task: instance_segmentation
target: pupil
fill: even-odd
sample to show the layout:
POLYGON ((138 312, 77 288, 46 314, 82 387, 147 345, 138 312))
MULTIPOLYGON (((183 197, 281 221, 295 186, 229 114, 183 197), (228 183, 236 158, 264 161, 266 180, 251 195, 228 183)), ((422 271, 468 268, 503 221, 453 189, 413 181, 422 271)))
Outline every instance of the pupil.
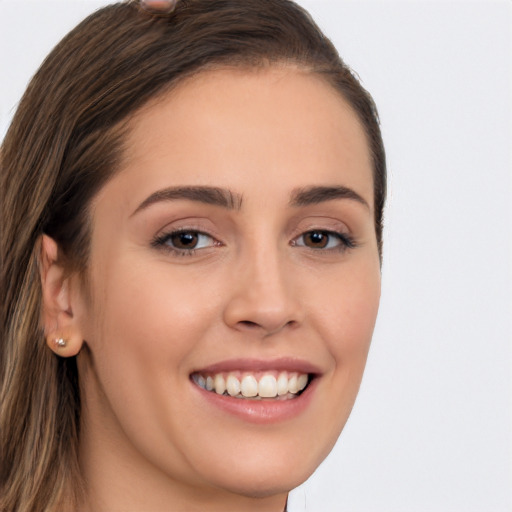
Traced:
POLYGON ((312 232, 307 235, 307 238, 311 245, 313 246, 322 248, 326 246, 328 241, 328 237, 325 233, 319 232, 312 232))
POLYGON ((180 248, 189 248, 194 247, 197 243, 198 239, 198 235, 194 233, 186 232, 188 233, 178 233, 172 237, 172 241, 175 247, 180 248))

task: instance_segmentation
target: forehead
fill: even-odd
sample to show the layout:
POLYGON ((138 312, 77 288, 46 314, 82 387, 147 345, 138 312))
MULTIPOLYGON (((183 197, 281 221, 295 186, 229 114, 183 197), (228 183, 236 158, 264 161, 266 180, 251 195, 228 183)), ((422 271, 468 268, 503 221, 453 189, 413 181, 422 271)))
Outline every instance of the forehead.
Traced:
POLYGON ((372 205, 373 201, 372 166, 365 133, 357 116, 338 91, 315 74, 293 67, 282 66, 257 69, 220 69, 201 72, 187 79, 149 103, 135 114, 130 122, 120 174, 128 174, 139 183, 141 194, 151 192, 150 187, 167 186, 170 179, 177 185, 190 184, 225 186, 245 191, 258 189, 264 176, 270 177, 273 188, 293 188, 315 184, 340 184, 353 187, 372 205))

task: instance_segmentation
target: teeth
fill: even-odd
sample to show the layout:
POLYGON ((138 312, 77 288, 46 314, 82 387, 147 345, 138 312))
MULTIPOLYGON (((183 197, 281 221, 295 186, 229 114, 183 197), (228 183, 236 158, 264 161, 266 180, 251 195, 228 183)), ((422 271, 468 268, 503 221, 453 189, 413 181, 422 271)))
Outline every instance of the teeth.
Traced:
POLYGON ((277 385, 276 378, 272 375, 264 375, 260 380, 258 386, 258 390, 259 396, 269 398, 273 398, 277 396, 277 385))
POLYGON ((226 390, 226 384, 224 378, 221 374, 217 374, 214 378, 214 384, 215 392, 218 394, 223 394, 226 390))
POLYGON ((229 395, 234 397, 240 393, 240 381, 233 375, 229 375, 226 381, 226 385, 227 391, 229 395))
POLYGON ((305 374, 301 374, 298 378, 297 383, 299 391, 303 390, 307 385, 308 383, 308 376, 305 374))
POLYGON ((277 391, 279 396, 286 395, 288 392, 288 374, 285 372, 281 372, 278 377, 277 382, 277 391))
POLYGON ((228 374, 202 375, 197 373, 193 375, 194 382, 203 389, 217 393, 239 398, 250 398, 254 399, 283 397, 283 399, 292 398, 308 386, 309 378, 307 374, 290 373, 286 371, 277 372, 273 371, 271 372, 256 375, 239 372, 232 372, 228 374))
POLYGON ((258 393, 258 383, 255 377, 251 375, 248 375, 243 378, 240 386, 241 394, 245 397, 255 397, 258 393))
POLYGON ((201 387, 205 389, 206 383, 205 378, 200 375, 198 375, 197 378, 197 384, 201 387))
POLYGON ((299 389, 298 387, 297 376, 296 374, 291 374, 293 375, 289 378, 288 385, 288 389, 290 393, 297 393, 299 389))

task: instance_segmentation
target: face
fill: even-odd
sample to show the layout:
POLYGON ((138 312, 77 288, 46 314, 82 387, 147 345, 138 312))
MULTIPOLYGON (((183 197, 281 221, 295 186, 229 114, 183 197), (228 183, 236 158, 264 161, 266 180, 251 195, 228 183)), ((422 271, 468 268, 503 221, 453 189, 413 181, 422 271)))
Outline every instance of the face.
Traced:
POLYGON ((377 312, 380 292, 380 266, 374 228, 372 169, 364 132, 351 108, 331 87, 313 75, 291 68, 254 71, 221 70, 201 73, 140 111, 132 120, 121 170, 100 192, 93 203, 91 256, 89 269, 91 301, 78 298, 74 313, 88 347, 79 357, 83 393, 84 441, 94 458, 96 474, 108 476, 109 467, 144 475, 143 481, 152 480, 207 493, 211 491, 260 496, 283 493, 304 481, 331 450, 352 408, 361 379, 377 312))

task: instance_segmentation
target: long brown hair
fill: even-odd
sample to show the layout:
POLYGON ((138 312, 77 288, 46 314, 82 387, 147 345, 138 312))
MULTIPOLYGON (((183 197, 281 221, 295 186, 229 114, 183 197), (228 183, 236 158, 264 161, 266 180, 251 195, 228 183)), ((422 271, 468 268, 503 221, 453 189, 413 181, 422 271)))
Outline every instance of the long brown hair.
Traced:
POLYGON ((291 63, 324 78, 348 101, 363 123, 373 161, 375 229, 380 251, 382 234, 382 214, 385 196, 385 158, 376 109, 371 98, 342 61, 334 48, 305 11, 289 0, 182 0, 172 15, 155 17, 140 10, 136 2, 118 3, 99 10, 76 27, 52 51, 30 83, 5 138, 0 152, 1 228, 0 251, 1 258, 0 389, 0 511, 29 512, 69 510, 80 500, 80 474, 77 454, 80 431, 80 404, 79 379, 75 358, 60 359, 47 349, 41 324, 41 288, 38 264, 41 234, 46 233, 57 241, 70 271, 84 271, 87 265, 89 241, 89 206, 93 197, 116 171, 123 147, 124 122, 151 98, 203 69, 221 66, 257 67, 291 63))

